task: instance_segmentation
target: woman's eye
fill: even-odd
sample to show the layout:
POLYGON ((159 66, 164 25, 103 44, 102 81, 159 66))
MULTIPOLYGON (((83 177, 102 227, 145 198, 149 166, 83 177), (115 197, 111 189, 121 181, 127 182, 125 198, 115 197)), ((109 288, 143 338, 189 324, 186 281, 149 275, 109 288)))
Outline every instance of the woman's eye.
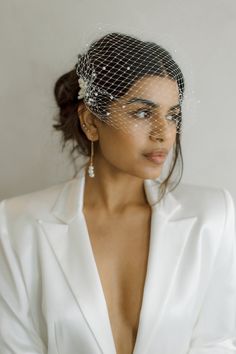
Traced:
MULTIPOLYGON (((132 115, 139 119, 143 119, 150 118, 152 114, 152 111, 145 109, 141 109, 135 112, 131 113, 132 115)), ((173 113, 166 116, 166 119, 170 122, 178 123, 179 122, 181 118, 181 114, 179 113, 173 113)))
POLYGON ((132 114, 136 117, 141 119, 148 118, 152 115, 151 114, 150 110, 140 110, 135 112, 132 114))
POLYGON ((179 122, 180 118, 181 118, 180 114, 176 113, 177 114, 171 114, 166 117, 167 120, 175 122, 179 122))

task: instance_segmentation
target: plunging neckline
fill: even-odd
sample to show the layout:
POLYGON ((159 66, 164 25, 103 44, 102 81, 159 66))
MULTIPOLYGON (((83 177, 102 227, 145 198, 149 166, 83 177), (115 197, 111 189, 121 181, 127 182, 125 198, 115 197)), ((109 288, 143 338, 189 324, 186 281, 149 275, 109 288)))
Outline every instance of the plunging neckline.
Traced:
MULTIPOLYGON (((82 181, 80 198, 80 206, 81 220, 87 242, 89 246, 90 255, 92 256, 92 260, 96 274, 96 277, 100 288, 103 301, 105 305, 107 318, 108 320, 109 330, 111 334, 113 345, 114 353, 117 353, 116 348, 114 337, 112 330, 112 327, 109 315, 108 306, 106 300, 105 293, 102 284, 101 278, 98 269, 90 237, 87 223, 85 215, 83 208, 84 208, 84 199, 85 183, 85 179, 86 167, 84 166, 82 170, 82 181)), ((143 323, 142 319, 145 305, 147 300, 145 302, 149 280, 148 273, 149 275, 150 261, 150 252, 153 240, 152 241, 153 236, 152 227, 153 214, 153 210, 151 211, 150 226, 150 234, 147 261, 146 272, 144 282, 143 291, 140 309, 139 313, 139 317, 136 335, 132 353, 130 354, 135 354, 141 337, 142 327, 142 323, 143 323)), ((152 210, 152 205, 149 204, 151 208, 152 210)))

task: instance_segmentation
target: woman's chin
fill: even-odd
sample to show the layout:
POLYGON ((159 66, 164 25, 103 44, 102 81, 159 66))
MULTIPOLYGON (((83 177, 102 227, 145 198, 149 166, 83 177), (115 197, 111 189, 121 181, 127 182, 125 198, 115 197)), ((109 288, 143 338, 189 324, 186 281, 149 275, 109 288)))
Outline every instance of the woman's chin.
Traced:
MULTIPOLYGON (((158 162, 160 161, 155 161, 155 162, 146 158, 145 157, 145 161, 142 160, 142 174, 144 175, 144 179, 155 179, 159 178, 163 169, 164 163, 166 161, 158 162)), ((141 167, 141 164, 140 165, 141 167)))
POLYGON ((162 169, 163 168, 157 167, 155 168, 151 168, 153 169, 147 168, 149 169, 145 168, 140 174, 142 176, 139 176, 143 179, 150 179, 152 180, 157 179, 159 178, 161 174, 162 169))

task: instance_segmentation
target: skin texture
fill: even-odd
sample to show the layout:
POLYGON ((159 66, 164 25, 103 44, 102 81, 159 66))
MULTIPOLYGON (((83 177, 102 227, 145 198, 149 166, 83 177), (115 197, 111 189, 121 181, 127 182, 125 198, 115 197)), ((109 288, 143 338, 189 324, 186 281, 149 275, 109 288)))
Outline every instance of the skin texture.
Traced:
POLYGON ((151 208, 146 199, 143 184, 144 179, 151 178, 156 178, 161 174, 162 164, 158 165, 146 159, 143 154, 147 153, 154 149, 166 148, 169 152, 175 143, 176 133, 175 124, 168 123, 166 119, 160 119, 167 116, 170 107, 178 104, 178 88, 177 83, 166 78, 155 77, 139 81, 135 87, 128 92, 126 99, 136 96, 148 99, 160 104, 160 108, 156 114, 159 123, 147 126, 144 120, 135 129, 135 118, 129 116, 129 112, 141 108, 144 104, 137 103, 130 105, 128 110, 123 111, 116 106, 111 106, 112 117, 118 121, 126 120, 129 127, 129 134, 103 123, 87 110, 84 104, 80 105, 78 109, 81 125, 85 124, 84 131, 88 138, 96 142, 96 148, 94 160, 95 172, 95 178, 91 178, 86 174, 83 211, 86 222, 91 245, 106 303, 115 347, 117 354, 132 354, 134 348, 137 334, 148 260, 150 238, 151 208), (143 89, 145 83, 145 92, 143 89))

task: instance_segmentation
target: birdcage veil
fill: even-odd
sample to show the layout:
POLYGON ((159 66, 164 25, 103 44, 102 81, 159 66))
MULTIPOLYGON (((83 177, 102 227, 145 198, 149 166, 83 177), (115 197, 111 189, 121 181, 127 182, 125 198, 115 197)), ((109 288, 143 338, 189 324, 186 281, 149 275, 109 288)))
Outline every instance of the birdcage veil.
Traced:
MULTIPOLYGON (((193 90, 186 93, 184 75, 174 57, 177 51, 174 47, 172 53, 156 41, 144 39, 143 33, 135 34, 115 30, 102 26, 94 35, 92 40, 87 40, 84 49, 78 56, 76 71, 78 78, 78 100, 83 100, 86 106, 95 116, 108 125, 128 133, 142 133, 146 132, 150 135, 162 134, 164 129, 166 134, 176 128, 176 133, 180 135, 183 130, 183 107, 185 97, 188 105, 193 101, 193 90), (149 88, 158 89, 160 80, 168 80, 175 83, 178 93, 175 106, 164 116, 159 114, 161 107, 148 99, 149 88), (131 110, 131 106, 138 109, 131 110)), ((191 120, 193 123, 193 117, 191 113, 191 120)))

